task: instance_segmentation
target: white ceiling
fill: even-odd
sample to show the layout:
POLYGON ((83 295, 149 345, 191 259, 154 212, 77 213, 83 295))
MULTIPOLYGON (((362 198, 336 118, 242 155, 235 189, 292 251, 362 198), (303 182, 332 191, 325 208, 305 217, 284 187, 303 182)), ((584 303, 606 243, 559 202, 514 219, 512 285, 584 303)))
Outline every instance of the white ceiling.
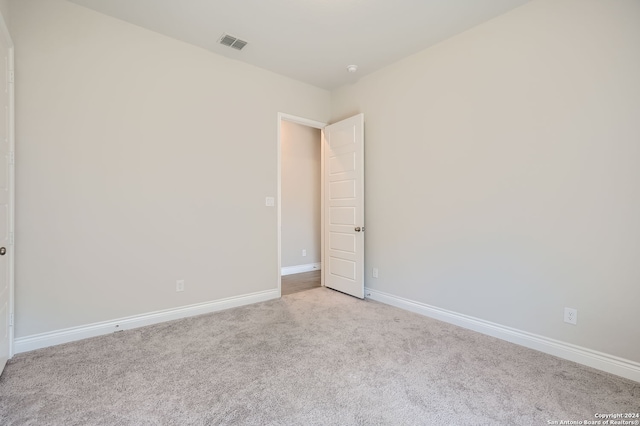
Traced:
POLYGON ((363 76, 519 6, 531 0, 69 0, 77 4, 231 58, 239 60, 326 89, 332 89, 355 81, 363 76), (241 52, 219 44, 219 37, 225 32, 249 42, 241 52), (360 67, 355 75, 348 73, 346 67, 351 64, 356 64, 360 67))

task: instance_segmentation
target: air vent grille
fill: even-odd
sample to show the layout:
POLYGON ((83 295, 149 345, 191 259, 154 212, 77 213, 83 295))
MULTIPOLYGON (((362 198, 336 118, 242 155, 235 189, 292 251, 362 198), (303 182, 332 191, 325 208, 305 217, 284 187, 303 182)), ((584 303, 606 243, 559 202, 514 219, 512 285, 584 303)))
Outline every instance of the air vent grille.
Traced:
POLYGON ((233 36, 227 34, 223 34, 220 39, 219 42, 220 44, 233 48, 237 50, 242 50, 248 43, 245 41, 237 38, 233 36))

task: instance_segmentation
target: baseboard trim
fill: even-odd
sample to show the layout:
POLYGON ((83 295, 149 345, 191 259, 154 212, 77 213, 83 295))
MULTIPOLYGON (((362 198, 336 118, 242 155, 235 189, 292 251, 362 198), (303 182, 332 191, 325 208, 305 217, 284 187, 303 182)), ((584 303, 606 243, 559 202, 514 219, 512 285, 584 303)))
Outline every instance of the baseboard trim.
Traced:
POLYGON ((308 272, 318 270, 320 270, 322 265, 319 261, 318 263, 314 263, 287 267, 281 267, 281 276, 283 276, 300 273, 308 272))
POLYGON ((278 289, 259 292, 176 308, 169 309, 97 323, 18 338, 14 340, 15 353, 21 353, 52 346, 107 334, 117 331, 132 329, 164 322, 218 311, 274 299, 280 297, 278 289))
POLYGON ((578 363, 635 381, 640 382, 640 363, 542 336, 523 331, 443 309, 371 289, 365 287, 365 297, 370 299, 452 324, 488 335, 578 363))

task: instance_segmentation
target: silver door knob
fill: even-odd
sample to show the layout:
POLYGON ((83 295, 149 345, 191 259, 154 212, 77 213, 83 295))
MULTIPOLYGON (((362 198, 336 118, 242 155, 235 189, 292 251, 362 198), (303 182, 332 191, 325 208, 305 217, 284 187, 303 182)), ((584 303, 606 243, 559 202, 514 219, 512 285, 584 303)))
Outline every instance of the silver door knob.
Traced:
POLYGON ((360 232, 361 230, 361 228, 360 227, 356 227, 355 230, 355 232, 360 232))

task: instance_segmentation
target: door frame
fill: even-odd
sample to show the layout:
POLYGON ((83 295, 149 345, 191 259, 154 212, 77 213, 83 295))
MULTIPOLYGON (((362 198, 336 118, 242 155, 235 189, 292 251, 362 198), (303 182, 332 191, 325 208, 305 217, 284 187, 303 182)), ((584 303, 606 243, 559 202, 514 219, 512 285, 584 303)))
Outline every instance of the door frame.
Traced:
POLYGON ((13 357, 14 353, 14 330, 15 326, 14 315, 14 299, 15 289, 14 285, 15 273, 15 244, 14 240, 15 230, 15 76, 14 53, 15 47, 6 23, 5 17, 0 14, 0 35, 4 40, 8 48, 7 61, 7 71, 11 77, 7 83, 7 87, 9 99, 8 123, 8 139, 9 149, 8 174, 9 208, 8 212, 9 232, 9 241, 7 255, 9 298, 9 359, 13 357))
MULTIPOLYGON (((282 225, 281 203, 282 185, 282 155, 281 151, 282 145, 281 136, 282 138, 281 125, 283 120, 318 129, 321 131, 320 143, 321 153, 321 162, 320 166, 321 172, 321 186, 320 190, 321 204, 321 214, 320 218, 321 226, 321 246, 320 250, 321 256, 321 264, 324 264, 324 160, 325 146, 324 129, 328 124, 322 122, 280 112, 277 115, 277 191, 276 195, 277 217, 277 283, 278 295, 281 297, 282 245, 282 237, 281 233, 282 225)), ((321 286, 324 286, 324 269, 322 266, 321 271, 321 286)))

